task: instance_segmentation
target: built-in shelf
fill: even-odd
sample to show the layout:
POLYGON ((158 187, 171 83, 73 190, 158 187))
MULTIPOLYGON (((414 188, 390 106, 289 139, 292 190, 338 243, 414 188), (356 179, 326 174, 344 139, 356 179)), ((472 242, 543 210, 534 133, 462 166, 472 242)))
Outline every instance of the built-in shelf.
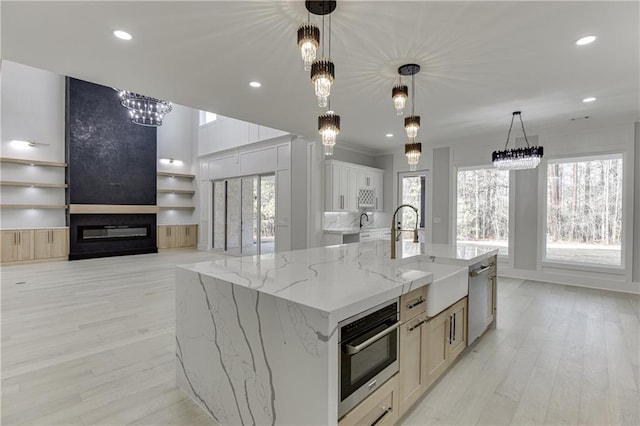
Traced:
POLYGON ((68 164, 61 162, 54 162, 34 160, 0 157, 0 163, 8 163, 35 166, 61 167, 66 167, 68 164))
POLYGON ((174 189, 158 189, 157 192, 160 193, 166 193, 183 194, 187 194, 191 195, 195 194, 195 191, 194 190, 174 189))
POLYGON ((6 181, 0 181, 0 186, 28 187, 49 188, 67 188, 67 184, 61 183, 52 183, 30 182, 6 181))
POLYGON ((71 204, 69 213, 74 214, 150 214, 157 213, 158 209, 157 205, 104 205, 82 204, 71 204))
POLYGON ((159 206, 159 209, 162 210, 193 210, 196 208, 192 206, 159 206))
POLYGON ((66 205, 52 205, 30 204, 1 204, 0 208, 7 209, 66 209, 69 207, 66 205))
POLYGON ((168 172, 157 172, 157 176, 170 177, 180 178, 193 179, 195 178, 195 175, 191 174, 180 173, 168 172))

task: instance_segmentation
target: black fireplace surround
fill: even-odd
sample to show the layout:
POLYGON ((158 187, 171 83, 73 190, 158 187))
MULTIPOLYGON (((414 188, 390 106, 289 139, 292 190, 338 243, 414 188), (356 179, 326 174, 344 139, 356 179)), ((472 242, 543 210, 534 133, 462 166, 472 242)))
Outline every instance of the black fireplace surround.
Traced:
POLYGON ((71 214, 70 219, 70 244, 73 249, 69 255, 69 260, 75 260, 92 258, 136 254, 157 253, 156 240, 156 214, 71 214), (126 232, 130 230, 136 232, 126 232))

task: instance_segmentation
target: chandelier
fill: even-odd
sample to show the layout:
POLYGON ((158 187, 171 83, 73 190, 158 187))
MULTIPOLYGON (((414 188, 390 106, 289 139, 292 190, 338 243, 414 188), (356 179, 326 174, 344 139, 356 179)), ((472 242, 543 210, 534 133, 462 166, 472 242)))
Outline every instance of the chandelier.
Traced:
MULTIPOLYGON (((331 88, 335 78, 335 67, 331 59, 331 13, 336 9, 336 1, 306 1, 305 6, 309 13, 322 16, 322 58, 312 60, 310 68, 310 78, 315 90, 315 94, 318 102, 318 107, 325 108, 328 104, 331 88), (324 55, 325 15, 329 15, 328 17, 327 56, 324 55)), ((297 36, 300 40, 300 29, 297 36)))
POLYGON ((318 117, 318 131, 322 138, 322 143, 324 147, 324 153, 327 157, 333 155, 333 148, 336 142, 336 137, 340 130, 340 116, 336 115, 334 111, 327 111, 326 113, 318 117))
POLYGON ((519 170, 536 168, 539 164, 543 155, 543 147, 539 146, 530 146, 528 141, 520 111, 513 111, 512 118, 504 150, 494 151, 492 155, 493 164, 496 168, 504 170, 519 170), (507 149, 514 120, 517 115, 520 120, 525 141, 527 146, 520 148, 507 149))
POLYGON ((125 107, 129 110, 130 118, 133 123, 144 126, 156 127, 161 126, 164 116, 172 110, 172 106, 171 102, 141 95, 130 91, 116 89, 119 94, 121 105, 125 107))
MULTIPOLYGON (((398 68, 398 72, 400 76, 411 76, 412 81, 411 86, 411 103, 412 101, 411 115, 404 118, 404 124, 407 134, 408 140, 405 144, 405 155, 406 155, 410 171, 416 171, 422 149, 421 143, 416 140, 419 127, 420 129, 420 116, 415 116, 415 76, 420 70, 420 66, 416 64, 406 64, 398 68)), ((395 104, 395 100, 396 88, 399 86, 395 86, 392 92, 395 104)), ((406 94, 406 86, 403 86, 406 94)), ((395 110, 398 110, 397 105, 395 110)))
POLYGON ((297 34, 298 46, 300 49, 305 71, 311 71, 312 63, 316 59, 316 55, 320 42, 320 31, 318 27, 310 23, 308 17, 308 21, 306 24, 302 24, 298 29, 297 34))
POLYGON ((397 115, 402 115, 405 107, 406 101, 408 97, 408 87, 402 84, 400 77, 397 85, 393 87, 392 92, 392 98, 397 115))

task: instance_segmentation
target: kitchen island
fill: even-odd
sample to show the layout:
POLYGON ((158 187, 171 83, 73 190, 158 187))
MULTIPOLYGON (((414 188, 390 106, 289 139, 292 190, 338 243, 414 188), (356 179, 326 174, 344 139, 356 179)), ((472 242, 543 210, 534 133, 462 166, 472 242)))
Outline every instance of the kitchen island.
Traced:
POLYGON ((428 251, 434 247, 407 242, 399 243, 398 260, 389 259, 389 241, 367 242, 248 257, 232 257, 178 267, 176 275, 176 348, 178 385, 197 403, 221 424, 336 424, 338 417, 339 359, 338 322, 373 307, 430 284, 434 279, 431 273, 414 267, 410 262, 434 260, 428 251))

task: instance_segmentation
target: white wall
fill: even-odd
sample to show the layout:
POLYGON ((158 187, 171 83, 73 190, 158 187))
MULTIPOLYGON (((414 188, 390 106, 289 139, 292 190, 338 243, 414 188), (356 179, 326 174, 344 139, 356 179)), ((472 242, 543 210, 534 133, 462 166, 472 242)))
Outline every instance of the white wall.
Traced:
POLYGON ((202 156, 224 151, 255 143, 263 140, 267 140, 287 135, 286 132, 223 116, 217 114, 217 119, 204 125, 200 126, 198 138, 198 155, 202 156))
MULTIPOLYGON (((65 80, 63 76, 7 61, 2 61, 0 72, 1 108, 0 145, 0 156, 4 157, 59 162, 65 162, 65 80), (30 148, 11 143, 15 140, 29 140, 49 145, 39 145, 30 148)), ((16 228, 65 226, 66 214, 65 209, 0 209, 0 228, 16 228)), ((0 190, 0 204, 42 204, 65 205, 65 190, 61 188, 39 188, 2 186, 0 190)), ((0 181, 20 181, 44 183, 65 183, 65 168, 11 164, 2 164, 0 170, 0 181)))

